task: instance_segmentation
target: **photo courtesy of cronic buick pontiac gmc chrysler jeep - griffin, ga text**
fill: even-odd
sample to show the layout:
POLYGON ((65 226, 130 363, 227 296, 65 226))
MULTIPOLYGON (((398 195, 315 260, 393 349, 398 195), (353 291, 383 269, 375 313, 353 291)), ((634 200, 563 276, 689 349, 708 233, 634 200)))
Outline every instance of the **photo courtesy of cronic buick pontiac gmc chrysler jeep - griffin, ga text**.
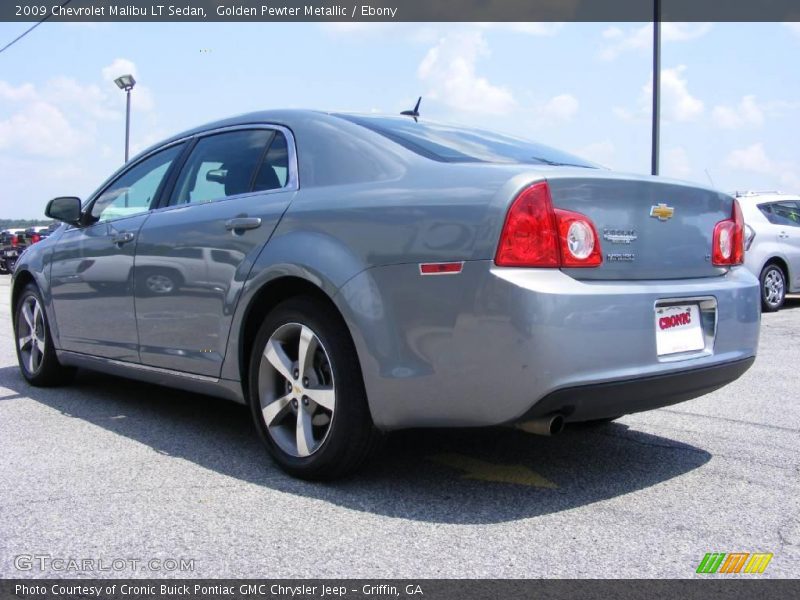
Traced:
MULTIPOLYGON (((86 202, 74 197, 53 198, 45 213, 64 225, 22 253, 13 272, 12 311, 20 370, 33 386, 66 383, 78 366, 248 403, 257 429, 273 459, 287 472, 307 479, 332 479, 356 470, 373 451, 383 432, 404 428, 490 426, 525 422, 529 431, 554 434, 566 423, 605 420, 694 398, 735 380, 753 364, 758 341, 763 286, 744 266, 745 224, 739 202, 731 195, 669 179, 618 174, 552 148, 483 130, 437 124, 423 119, 289 110, 249 114, 198 127, 148 149, 115 172, 86 202)), ((796 275, 784 271, 785 286, 796 275)))

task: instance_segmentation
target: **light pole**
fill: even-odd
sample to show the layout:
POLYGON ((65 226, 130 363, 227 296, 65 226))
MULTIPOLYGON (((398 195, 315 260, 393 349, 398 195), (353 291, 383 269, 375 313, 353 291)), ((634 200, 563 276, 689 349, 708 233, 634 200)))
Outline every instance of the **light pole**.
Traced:
POLYGON ((136 82, 133 76, 129 74, 125 74, 114 80, 115 84, 122 90, 126 92, 126 116, 125 139, 125 161, 127 164, 129 157, 129 147, 130 125, 131 92, 136 82))
POLYGON ((653 37, 653 85, 652 108, 652 138, 651 161, 651 175, 658 175, 659 171, 659 148, 660 126, 660 62, 661 14, 661 0, 654 0, 653 37))

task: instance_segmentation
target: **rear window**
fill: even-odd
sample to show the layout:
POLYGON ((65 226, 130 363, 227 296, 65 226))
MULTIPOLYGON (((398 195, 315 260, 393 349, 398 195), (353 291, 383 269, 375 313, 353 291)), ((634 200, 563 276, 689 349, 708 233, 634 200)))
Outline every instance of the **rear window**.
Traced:
POLYGON ((410 118, 368 117, 339 114, 337 116, 367 128, 380 134, 416 153, 431 159, 443 162, 472 162, 540 164, 597 168, 597 166, 576 156, 539 144, 513 137, 477 129, 459 127, 426 122, 418 122, 410 118))

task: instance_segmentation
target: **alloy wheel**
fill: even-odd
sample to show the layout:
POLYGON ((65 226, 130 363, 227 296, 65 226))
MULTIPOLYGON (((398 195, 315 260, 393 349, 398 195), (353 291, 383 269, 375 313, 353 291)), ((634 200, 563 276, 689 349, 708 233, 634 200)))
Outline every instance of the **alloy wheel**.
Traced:
POLYGON ((279 327, 270 337, 261 356, 258 377, 258 387, 261 410, 269 435, 282 451, 294 457, 306 457, 315 453, 322 445, 330 432, 336 406, 336 394, 330 358, 319 337, 307 326, 296 323, 288 323, 279 327))
POLYGON ((17 331, 18 345, 23 365, 29 374, 33 375, 39 370, 44 356, 46 340, 44 318, 40 303, 36 297, 31 295, 24 298, 18 314, 17 331))
POLYGON ((765 274, 763 286, 765 302, 773 307, 778 306, 782 301, 784 294, 785 284, 783 276, 780 270, 776 268, 772 268, 765 274))

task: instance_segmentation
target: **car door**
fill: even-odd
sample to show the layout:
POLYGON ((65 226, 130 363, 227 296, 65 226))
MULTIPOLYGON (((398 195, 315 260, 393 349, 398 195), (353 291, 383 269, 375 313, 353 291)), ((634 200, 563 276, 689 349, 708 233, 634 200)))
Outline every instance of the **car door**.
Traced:
POLYGON ((140 231, 134 272, 137 317, 141 361, 147 365, 206 376, 219 376, 235 307, 252 265, 271 235, 297 189, 296 161, 292 133, 283 127, 249 127, 207 133, 197 139, 162 206, 152 213, 140 231))
POLYGON ((91 199, 84 211, 86 226, 68 227, 55 246, 51 271, 52 294, 61 349, 114 359, 138 362, 138 340, 134 308, 133 269, 137 236, 153 203, 164 186, 171 168, 183 149, 185 144, 178 144, 149 155, 131 166, 91 199))
POLYGON ((770 221, 775 225, 776 235, 789 263, 791 281, 789 283, 790 290, 797 290, 800 286, 800 203, 792 201, 784 201, 771 204, 771 216, 770 221))

